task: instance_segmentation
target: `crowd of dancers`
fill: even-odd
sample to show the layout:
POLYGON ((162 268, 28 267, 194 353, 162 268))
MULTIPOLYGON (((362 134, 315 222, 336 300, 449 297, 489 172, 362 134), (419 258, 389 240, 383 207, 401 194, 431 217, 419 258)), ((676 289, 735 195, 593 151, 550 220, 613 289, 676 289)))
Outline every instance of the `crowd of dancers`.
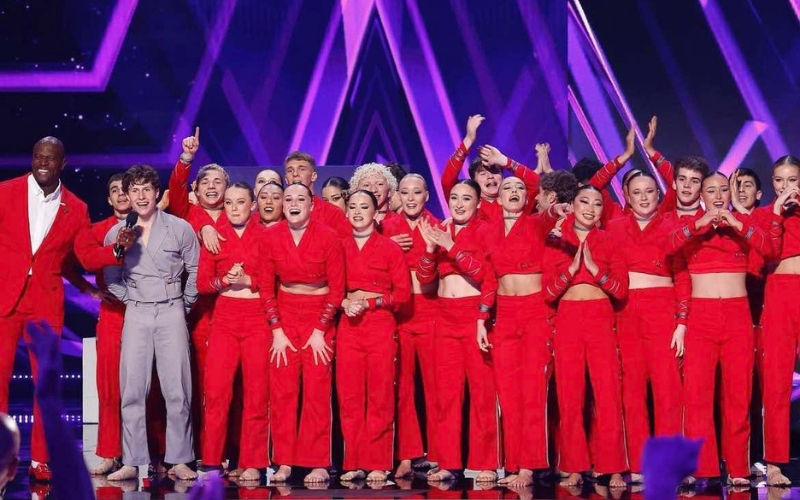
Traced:
MULTIPOLYGON (((484 117, 468 118, 464 139, 447 162, 441 180, 449 211, 443 222, 426 210, 431 191, 424 177, 393 164, 370 163, 356 168, 351 179, 329 178, 315 194, 316 160, 302 151, 288 154, 283 171, 261 170, 253 184, 231 182, 223 166, 204 165, 188 183, 200 142, 199 130, 182 141, 183 150, 164 191, 154 168, 140 164, 109 178, 107 189, 113 216, 89 226, 88 208, 59 181, 66 159, 63 143, 50 136, 35 143, 31 174, 0 184, 0 195, 10 202, 0 207, 0 280, 0 410, 6 410, 15 349, 26 321, 45 319, 59 331, 64 319, 62 276, 102 301, 97 329, 100 465, 92 471, 117 481, 139 477, 138 467, 163 461, 172 477, 192 480, 199 470, 220 469, 241 481, 258 481, 272 465, 271 483, 287 482, 294 469, 303 469, 306 484, 328 482, 332 459, 332 393, 335 389, 344 448, 342 481, 380 482, 409 476, 422 460, 431 483, 455 480, 466 468, 478 471, 475 481, 521 487, 532 484, 536 471, 554 470, 565 487, 579 485, 587 475, 606 476, 611 487, 643 482, 641 455, 653 421, 655 435, 703 438, 698 469, 684 481, 718 477, 724 460, 729 485, 749 485, 750 408, 754 368, 763 389, 766 484, 789 485, 780 467, 789 462, 789 410, 800 323, 794 292, 800 292, 800 160, 788 155, 775 160, 771 178, 776 198, 763 204, 759 175, 742 167, 728 177, 693 155, 670 162, 654 148, 658 120, 652 118, 643 146, 660 179, 644 168, 631 168, 620 177, 624 203, 614 202, 607 188, 635 152, 635 133, 628 133, 625 151, 606 164, 584 158, 570 170, 552 170, 546 144, 537 145, 538 166, 529 169, 488 144, 478 148, 467 179, 458 179, 484 117), (714 415, 717 368, 722 446, 718 449, 714 415), (83 279, 76 264, 97 273, 96 287, 83 279), (415 407, 417 379, 424 388, 424 412, 415 407), (653 394, 652 416, 648 408, 648 384, 653 394)), ((39 481, 51 478, 37 408, 30 474, 39 481)))

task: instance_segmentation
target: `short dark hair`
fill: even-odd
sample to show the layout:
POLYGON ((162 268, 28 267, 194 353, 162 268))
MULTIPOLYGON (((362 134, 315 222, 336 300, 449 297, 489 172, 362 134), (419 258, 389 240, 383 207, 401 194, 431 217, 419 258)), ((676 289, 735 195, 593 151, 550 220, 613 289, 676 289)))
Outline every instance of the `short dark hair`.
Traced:
POLYGON ((284 168, 291 160, 298 160, 305 161, 310 164, 313 169, 316 169, 316 165, 314 157, 308 153, 300 151, 293 151, 288 155, 284 161, 284 168))
POLYGON ((400 180, 408 173, 399 163, 395 162, 388 162, 384 164, 390 171, 399 184, 400 180))
POLYGON ((471 161, 468 168, 469 178, 472 180, 474 180, 478 172, 482 170, 486 170, 494 173, 498 173, 502 167, 495 165, 490 165, 488 166, 484 165, 480 157, 477 157, 471 161))
POLYGON ((478 183, 472 179, 461 179, 456 182, 453 187, 463 184, 468 186, 475 191, 478 198, 480 198, 481 193, 481 189, 478 183))
POLYGON ((368 196, 371 201, 373 205, 373 208, 377 209, 378 205, 378 202, 376 196, 370 191, 365 190, 361 189, 363 190, 358 190, 350 194, 349 199, 350 201, 355 196, 360 194, 368 196))
POLYGON ((749 177, 753 178, 757 191, 762 191, 762 184, 760 179, 756 172, 752 169, 748 168, 738 168, 738 178, 740 179, 743 177, 749 177))
POLYGON ((677 179, 680 169, 685 169, 699 173, 703 179, 707 178, 710 171, 709 164, 705 158, 698 156, 690 156, 682 156, 676 160, 674 166, 674 178, 677 179))
POLYGON ((107 191, 110 196, 111 185, 115 182, 120 181, 118 182, 122 182, 124 178, 124 174, 123 172, 119 172, 114 174, 108 179, 107 184, 107 191))
POLYGON ((237 181, 227 186, 226 191, 227 189, 236 188, 248 190, 250 201, 255 201, 255 196, 253 192, 253 188, 247 182, 241 181, 237 181))
POLYGON ((148 165, 140 164, 131 166, 124 174, 122 181, 122 187, 124 192, 128 193, 131 185, 138 184, 142 185, 146 184, 150 184, 158 191, 160 191, 160 180, 157 171, 148 165))
POLYGON ((579 160, 572 168, 571 171, 578 183, 584 184, 588 183, 595 174, 595 173, 601 169, 603 165, 595 159, 584 157, 579 160))
POLYGON ((579 192, 580 192, 584 190, 589 190, 594 191, 601 194, 602 196, 602 190, 593 185, 589 184, 585 184, 580 186, 579 186, 576 191, 576 197, 579 192))
POLYGON ((334 176, 325 180, 322 185, 323 189, 327 187, 333 187, 345 191, 349 191, 350 186, 347 180, 341 177, 334 176))
POLYGON ((577 192, 578 185, 576 177, 570 172, 565 170, 557 170, 546 174, 541 177, 540 184, 540 189, 544 191, 550 191, 556 193, 557 203, 567 203, 573 200, 577 192))

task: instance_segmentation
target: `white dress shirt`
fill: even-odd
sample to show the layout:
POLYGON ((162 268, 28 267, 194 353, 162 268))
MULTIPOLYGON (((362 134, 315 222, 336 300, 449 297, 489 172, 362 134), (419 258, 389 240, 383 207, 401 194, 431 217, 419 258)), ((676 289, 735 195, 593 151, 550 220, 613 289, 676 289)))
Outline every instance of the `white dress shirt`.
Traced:
MULTIPOLYGON (((27 180, 28 192, 28 215, 30 231, 31 253, 35 255, 52 226, 60 207, 61 193, 61 185, 60 181, 55 191, 46 196, 32 175, 29 175, 27 180)), ((29 271, 30 276, 32 273, 32 267, 29 271)))

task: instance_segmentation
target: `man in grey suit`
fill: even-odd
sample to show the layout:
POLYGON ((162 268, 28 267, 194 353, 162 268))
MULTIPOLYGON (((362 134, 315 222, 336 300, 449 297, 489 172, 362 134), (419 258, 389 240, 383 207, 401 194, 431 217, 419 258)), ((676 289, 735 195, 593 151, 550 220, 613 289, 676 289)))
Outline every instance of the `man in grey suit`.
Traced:
MULTIPOLYGON (((127 252, 122 265, 105 268, 104 275, 108 290, 126 304, 121 351, 120 374, 123 439, 123 468, 108 476, 109 481, 138 478, 138 468, 150 462, 146 431, 145 401, 150 388, 152 367, 154 357, 167 409, 167 434, 165 462, 173 465, 168 474, 179 479, 192 479, 198 475, 186 465, 194 460, 191 420, 191 377, 188 334, 185 315, 197 297, 196 278, 199 255, 199 243, 191 226, 183 220, 163 212, 157 206, 160 184, 157 172, 147 165, 134 165, 123 175, 122 186, 139 218, 135 230, 136 240, 127 252), (184 271, 189 275, 184 288, 181 283, 184 271)), ((124 220, 112 228, 106 236, 106 241, 113 242, 124 220)))

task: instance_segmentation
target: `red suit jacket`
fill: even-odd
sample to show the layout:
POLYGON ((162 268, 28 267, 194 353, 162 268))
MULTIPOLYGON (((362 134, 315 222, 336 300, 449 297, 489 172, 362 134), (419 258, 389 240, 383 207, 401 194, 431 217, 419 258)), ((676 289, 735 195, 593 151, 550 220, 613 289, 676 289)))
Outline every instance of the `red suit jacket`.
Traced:
POLYGON ((118 265, 110 246, 103 247, 93 238, 86 204, 62 185, 61 204, 53 224, 36 253, 32 256, 28 215, 28 194, 27 179, 27 175, 0 183, 0 197, 4 202, 0 207, 0 281, 0 316, 7 316, 12 313, 28 282, 27 293, 33 294, 35 309, 35 317, 46 320, 55 328, 63 327, 64 296, 62 270, 65 260, 73 249, 79 261, 87 270, 94 271, 106 266, 118 265), (28 273, 32 268, 32 274, 29 281, 28 273))

